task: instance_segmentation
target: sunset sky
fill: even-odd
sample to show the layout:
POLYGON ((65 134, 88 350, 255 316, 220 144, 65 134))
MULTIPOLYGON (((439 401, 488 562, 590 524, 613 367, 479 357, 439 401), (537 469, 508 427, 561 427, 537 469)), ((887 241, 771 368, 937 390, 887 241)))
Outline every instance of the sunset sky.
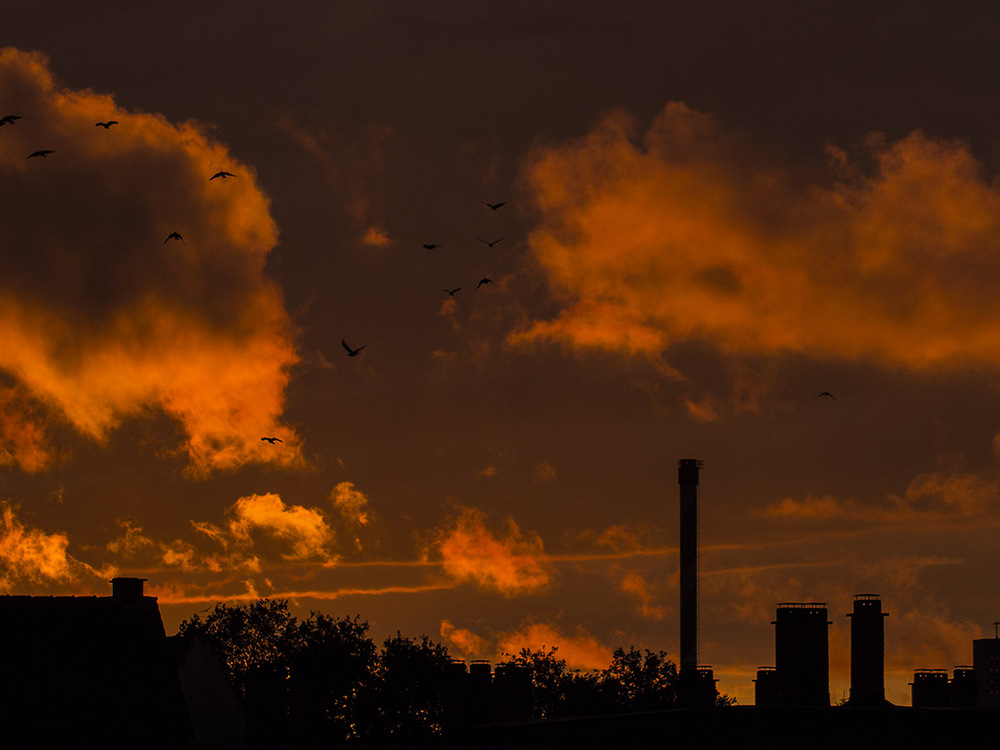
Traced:
POLYGON ((907 705, 913 670, 971 664, 972 639, 991 635, 1000 613, 1000 179, 1000 5, 856 2, 361 2, 67 3, 7 0, 0 7, 0 116, 17 115, 0 126, 0 593, 108 595, 113 575, 143 576, 168 629, 217 602, 286 597, 297 614, 362 615, 375 638, 425 633, 468 660, 554 644, 573 669, 604 668, 617 645, 678 652, 677 459, 701 458, 701 661, 714 667, 720 690, 751 704, 756 667, 775 663, 772 621, 778 601, 825 601, 830 611, 831 696, 838 701, 849 687, 849 618, 854 593, 881 593, 886 612, 886 697, 907 705))

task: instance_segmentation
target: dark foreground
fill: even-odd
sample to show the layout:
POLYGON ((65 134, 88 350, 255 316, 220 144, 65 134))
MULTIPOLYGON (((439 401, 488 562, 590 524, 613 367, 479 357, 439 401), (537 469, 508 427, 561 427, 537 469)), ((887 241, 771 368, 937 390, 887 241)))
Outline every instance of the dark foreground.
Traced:
POLYGON ((628 715, 520 723, 476 728, 469 739, 471 747, 572 749, 589 748, 623 748, 771 750, 824 749, 851 750, 885 749, 996 750, 1000 747, 1000 711, 987 709, 918 709, 899 707, 864 709, 841 708, 791 708, 736 706, 701 709, 663 711, 628 715))

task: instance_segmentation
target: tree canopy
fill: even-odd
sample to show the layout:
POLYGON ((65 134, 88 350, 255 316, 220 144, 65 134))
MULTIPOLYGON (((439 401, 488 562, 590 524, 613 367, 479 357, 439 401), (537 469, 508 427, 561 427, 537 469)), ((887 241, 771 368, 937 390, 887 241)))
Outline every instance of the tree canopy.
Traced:
MULTIPOLYGON (((506 654, 490 675, 489 664, 474 664, 470 669, 425 635, 415 640, 398 632, 377 647, 368 634, 369 625, 358 616, 337 618, 313 611, 304 621, 291 614, 286 600, 261 599, 242 605, 218 604, 203 620, 198 614, 180 624, 179 638, 205 637, 224 664, 230 682, 248 710, 248 731, 255 742, 330 744, 425 744, 458 737, 473 723, 525 719, 545 719, 666 709, 677 706, 678 671, 665 652, 617 648, 607 669, 584 672, 568 670, 556 647, 506 654)), ((734 701, 722 695, 718 702, 726 706, 734 701)))

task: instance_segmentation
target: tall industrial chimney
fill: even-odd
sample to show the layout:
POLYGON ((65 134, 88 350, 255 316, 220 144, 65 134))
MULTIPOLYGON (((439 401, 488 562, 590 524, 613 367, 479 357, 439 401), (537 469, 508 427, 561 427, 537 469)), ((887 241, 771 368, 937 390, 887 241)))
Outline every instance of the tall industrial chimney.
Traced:
POLYGON ((680 487, 680 670, 682 675, 696 671, 698 666, 698 492, 700 461, 693 459, 680 459, 678 463, 678 480, 680 487))
POLYGON ((693 459, 680 459, 678 463, 678 480, 680 487, 680 647, 679 696, 681 705, 690 707, 714 704, 717 694, 712 668, 699 665, 698 658, 698 492, 700 461, 693 459))

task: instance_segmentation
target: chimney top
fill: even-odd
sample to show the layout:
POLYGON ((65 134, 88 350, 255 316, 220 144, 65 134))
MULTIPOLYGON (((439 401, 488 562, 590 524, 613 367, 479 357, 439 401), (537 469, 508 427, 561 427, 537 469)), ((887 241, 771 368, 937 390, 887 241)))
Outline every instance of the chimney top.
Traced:
POLYGON ((678 483, 682 485, 698 485, 698 481, 699 469, 703 466, 703 462, 698 459, 682 459, 678 460, 678 483))
POLYGON ((112 595, 115 600, 123 604, 135 604, 141 602, 144 596, 143 589, 143 584, 147 579, 142 578, 124 577, 116 577, 110 581, 112 585, 112 595))

